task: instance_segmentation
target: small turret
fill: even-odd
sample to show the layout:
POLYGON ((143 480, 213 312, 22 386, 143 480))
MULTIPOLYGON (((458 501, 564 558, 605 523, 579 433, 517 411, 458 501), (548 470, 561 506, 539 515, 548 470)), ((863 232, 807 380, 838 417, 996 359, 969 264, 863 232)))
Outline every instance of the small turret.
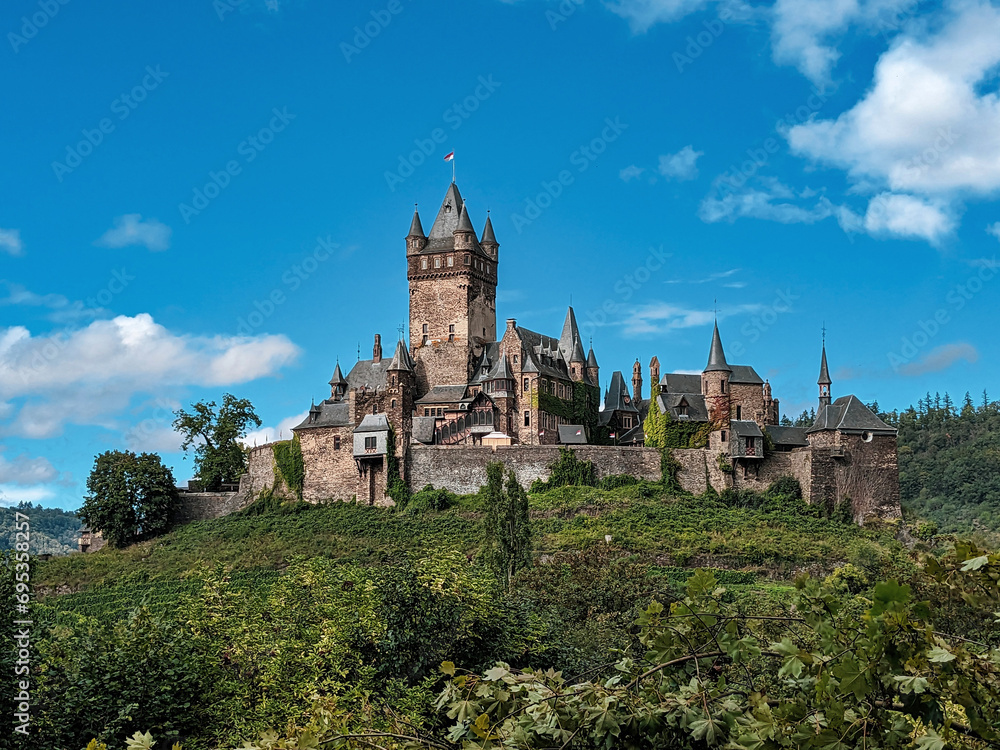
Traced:
POLYGON ((708 363, 702 374, 702 393, 705 398, 710 420, 718 425, 729 425, 731 404, 729 392, 729 382, 732 370, 727 363, 717 323, 714 328, 708 363))
POLYGON ((593 386, 599 386, 599 366, 592 345, 590 346, 587 358, 586 367, 587 377, 593 386))
POLYGON ((493 260, 497 260, 499 244, 496 240, 492 223, 488 211, 488 215, 480 243, 483 248, 493 260))
POLYGON ((655 355, 651 360, 649 365, 650 371, 651 385, 659 383, 660 377, 660 364, 658 359, 655 355))
POLYGON ((416 253, 421 251, 425 245, 427 239, 424 233, 419 215, 415 204, 415 208, 409 232, 406 238, 407 250, 408 254, 416 253))
POLYGON ((334 372, 329 384, 331 387, 331 399, 335 401, 340 401, 346 393, 349 385, 343 375, 338 361, 334 372))
POLYGON ((456 250, 468 250, 473 248, 478 242, 475 231, 470 219, 465 203, 463 201, 457 227, 454 231, 454 242, 456 250))
POLYGON ((403 340, 399 339, 394 355, 387 369, 388 372, 405 372, 412 373, 414 370, 410 357, 403 340))

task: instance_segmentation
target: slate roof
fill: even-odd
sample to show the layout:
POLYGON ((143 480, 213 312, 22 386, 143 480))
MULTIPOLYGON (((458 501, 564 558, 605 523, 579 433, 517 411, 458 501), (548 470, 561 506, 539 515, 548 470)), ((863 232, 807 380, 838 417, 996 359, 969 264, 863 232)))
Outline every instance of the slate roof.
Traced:
POLYGON ((588 353, 587 360, 587 368, 594 368, 598 367, 598 363, 592 346, 591 346, 588 353))
POLYGON ((885 435, 896 435, 896 430, 885 423, 872 412, 854 395, 847 395, 839 398, 835 401, 821 409, 813 426, 807 429, 807 434, 827 430, 835 430, 846 433, 870 432, 885 435))
POLYGON ((487 379, 492 380, 505 379, 512 380, 513 376, 509 368, 506 357, 499 356, 487 379))
POLYGON ((521 370, 529 372, 536 371, 529 368, 529 364, 533 365, 540 374, 561 379, 569 379, 569 373, 567 362, 562 358, 557 340, 522 327, 518 326, 516 330, 523 344, 527 354, 527 360, 521 370))
POLYGON ((730 427, 734 436, 745 437, 758 437, 762 438, 763 434, 760 428, 755 421, 749 420, 730 420, 730 427))
POLYGON ((420 417, 413 417, 412 422, 412 439, 424 444, 433 444, 436 417, 420 417))
POLYGON ((684 421, 705 422, 709 421, 707 409, 704 397, 700 394, 680 393, 661 393, 658 397, 658 407, 662 413, 669 413, 676 421, 684 421), (679 408, 682 401, 688 403, 687 415, 679 414, 679 408))
POLYGON ((729 380, 731 384, 744 384, 763 385, 763 380, 750 365, 731 365, 730 367, 732 374, 729 380))
POLYGON ((427 242, 422 249, 421 253, 440 252, 454 249, 454 231, 471 231, 473 238, 473 251, 484 257, 489 257, 480 245, 474 229, 468 216, 465 203, 456 184, 451 183, 442 202, 441 206, 430 231, 427 242), (466 214, 463 222, 462 218, 462 212, 466 214))
POLYGON ((609 414, 614 411, 625 411, 638 412, 638 410, 631 401, 626 384, 621 371, 615 371, 612 376, 608 390, 605 395, 604 406, 603 412, 607 412, 609 414), (630 399, 626 404, 626 398, 630 399))
POLYGON ((477 364, 472 378, 470 382, 477 383, 487 380, 490 372, 499 355, 499 342, 490 342, 483 347, 483 351, 477 364))
POLYGON ((639 424, 618 436, 616 439, 618 443, 623 444, 638 442, 644 439, 643 425, 639 424))
POLYGON ((351 389, 364 387, 371 389, 384 389, 386 382, 386 376, 391 360, 383 357, 378 363, 373 360, 362 360, 358 361, 347 376, 347 381, 351 389))
POLYGON ((806 436, 806 428, 789 426, 778 426, 768 425, 766 429, 773 443, 776 445, 801 447, 808 446, 808 440, 806 436))
POLYGON ((579 331, 573 308, 569 306, 560 338, 558 347, 563 359, 567 362, 575 362, 573 361, 585 362, 580 341, 579 331), (575 359, 576 350, 579 346, 579 357, 575 359))
POLYGON ((319 412, 314 421, 312 417, 316 413, 311 410, 309 415, 302 423, 291 429, 296 430, 324 427, 339 427, 350 426, 351 422, 348 402, 327 400, 316 406, 319 412))
POLYGON ((729 372, 731 369, 726 360, 718 328, 717 321, 714 328, 712 341, 708 363, 705 368, 704 372, 722 371, 729 372))
POLYGON ((563 444, 587 444, 586 432, 583 425, 558 425, 559 442, 563 444))
POLYGON ((387 371, 401 371, 414 372, 414 366, 406 346, 402 339, 399 339, 396 349, 387 371))
POLYGON ((388 431, 390 428, 386 414, 381 413, 377 414, 370 414, 365 416, 362 421, 354 430, 355 433, 377 432, 388 431))
POLYGON ((342 373, 340 366, 338 361, 336 365, 335 370, 331 379, 328 384, 332 386, 341 385, 346 385, 348 384, 342 373))
POLYGON ((824 344, 822 349, 821 368, 818 381, 817 381, 819 385, 831 385, 832 381, 829 374, 826 353, 824 344))
POLYGON ((465 397, 467 385, 441 385, 435 386, 425 395, 415 402, 418 405, 450 403, 456 403, 462 401, 465 397))
POLYGON ((496 240, 493 227, 489 213, 488 214, 482 235, 481 242, 484 244, 488 243, 499 244, 496 240))
POLYGON ((701 376, 697 374, 675 373, 669 373, 662 376, 660 383, 660 387, 661 393, 667 392, 671 393, 688 394, 701 394, 701 376))
POLYGON ((417 236, 423 238, 425 236, 419 216, 418 211, 415 209, 409 232, 407 237, 412 237, 417 236))

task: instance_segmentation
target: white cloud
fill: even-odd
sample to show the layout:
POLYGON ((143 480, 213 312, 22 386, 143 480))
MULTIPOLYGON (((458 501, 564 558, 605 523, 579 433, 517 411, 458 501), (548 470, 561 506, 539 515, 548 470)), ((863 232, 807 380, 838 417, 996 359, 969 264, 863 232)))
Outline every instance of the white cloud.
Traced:
POLYGON ((5 252, 14 256, 18 256, 23 254, 23 244, 21 240, 19 230, 13 229, 4 229, 0 228, 0 252, 5 252))
POLYGON ((740 218, 753 218, 777 221, 781 223, 814 223, 835 215, 837 209, 824 195, 810 205, 801 205, 802 199, 811 199, 816 193, 810 189, 797 193, 790 187, 773 178, 758 178, 759 187, 745 187, 734 189, 721 181, 717 181, 714 191, 716 195, 711 194, 705 197, 699 207, 699 218, 708 223, 726 221, 731 223, 740 218))
POLYGON ((645 169, 635 165, 631 165, 620 170, 619 176, 623 181, 628 182, 633 179, 638 179, 645 171, 645 169))
POLYGON ((871 199, 863 221, 864 229, 874 236, 890 236, 923 239, 936 245, 954 232, 956 222, 947 208, 939 202, 931 201, 909 195, 890 193, 883 193, 871 199))
POLYGON ((55 294, 38 294, 29 290, 22 285, 11 282, 0 280, 0 285, 7 287, 7 296, 0 298, 0 306, 9 305, 15 305, 31 307, 43 307, 52 311, 46 316, 54 322, 66 323, 95 318, 107 312, 102 308, 96 307, 88 307, 81 301, 71 301, 63 295, 55 294))
POLYGON ((616 0, 607 4, 610 10, 628 21, 634 33, 644 32, 657 23, 675 21, 693 12, 700 10, 709 4, 708 0, 616 0))
POLYGON ((986 231, 993 236, 1000 240, 1000 222, 998 222, 987 226, 986 231))
POLYGON ((974 363, 979 360, 979 353, 973 345, 965 342, 960 342, 939 346, 929 352, 919 360, 904 365, 899 368, 899 374, 906 376, 914 376, 943 371, 959 361, 974 363))
POLYGON ((1000 10, 986 3, 964 2, 937 33, 913 32, 902 34, 876 64, 873 86, 855 106, 834 120, 816 120, 793 127, 787 135, 793 152, 846 170, 855 182, 869 181, 901 193, 915 193, 952 198, 966 193, 988 195, 1000 189, 1000 102, 996 90, 995 72, 1000 60, 1000 10))
POLYGON ((721 320, 732 315, 759 310, 759 305, 744 305, 729 309, 721 310, 717 313, 712 310, 692 310, 664 302, 657 302, 633 308, 623 322, 625 336, 632 337, 660 335, 672 330, 703 326, 710 324, 716 319, 721 320))
POLYGON ((692 145, 687 145, 675 154, 660 155, 658 170, 660 174, 669 179, 676 179, 680 181, 694 180, 698 175, 698 170, 696 165, 697 159, 705 152, 695 151, 692 145))
POLYGON ((59 473, 47 458, 41 457, 30 457, 26 454, 22 453, 9 460, 0 452, 0 485, 16 484, 21 485, 35 485, 53 482, 59 479, 59 473))
POLYGON ((0 484, 0 505, 7 506, 13 506, 23 502, 28 502, 36 504, 42 501, 51 499, 55 496, 55 492, 51 488, 45 487, 24 487, 0 484))
POLYGON ((151 251, 162 251, 168 249, 172 232, 171 228, 155 219, 143 221, 141 214, 127 214, 114 219, 114 226, 98 239, 95 244, 111 248, 121 248, 131 246, 144 246, 151 251))
POLYGON ((282 439, 289 439, 292 435, 291 429, 304 421, 309 416, 309 411, 307 410, 300 414, 294 415, 283 419, 274 427, 267 426, 257 430, 249 432, 243 440, 244 445, 252 447, 256 445, 260 445, 282 439))
POLYGON ((33 336, 28 329, 19 326, 0 330, 0 404, 17 402, 13 422, 0 430, 39 439, 59 434, 67 423, 119 427, 116 415, 126 408, 135 394, 158 393, 169 387, 201 386, 216 387, 242 383, 273 375, 299 355, 298 347, 282 335, 263 335, 250 338, 226 336, 205 337, 174 334, 156 323, 149 314, 95 321, 78 330, 33 336))

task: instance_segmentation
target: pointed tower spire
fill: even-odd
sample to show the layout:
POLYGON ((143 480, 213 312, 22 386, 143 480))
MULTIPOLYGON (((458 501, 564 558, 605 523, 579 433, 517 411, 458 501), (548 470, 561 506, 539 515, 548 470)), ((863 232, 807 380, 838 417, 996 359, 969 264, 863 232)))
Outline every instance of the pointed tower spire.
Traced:
POLYGON ((348 390, 349 384, 343 375, 338 360, 332 377, 328 384, 331 386, 331 398, 335 401, 340 401, 348 390))
POLYGON ((493 227, 489 213, 485 224, 480 243, 483 248, 492 259, 496 260, 499 244, 496 240, 493 227))
POLYGON ((396 371, 413 372, 413 368, 411 364, 409 355, 403 340, 399 339, 395 352, 387 371, 392 372, 396 371))
POLYGON ((416 203, 410 229, 407 238, 407 239, 415 237, 423 239, 425 236, 417 208, 416 203))
POLYGON ((825 328, 824 328, 820 371, 818 380, 819 392, 819 400, 820 410, 831 404, 831 389, 832 381, 829 374, 826 351, 825 350, 825 328))
POLYGON ((579 331, 573 308, 569 305, 558 345, 559 350, 564 360, 568 363, 572 361, 575 343, 580 337, 579 331))
POLYGON ((475 231, 470 219, 465 203, 463 202, 460 213, 458 225, 454 232, 470 232, 474 235, 475 231))
POLYGON ((733 372, 727 362, 722 344, 717 322, 715 322, 709 359, 704 372, 733 372))

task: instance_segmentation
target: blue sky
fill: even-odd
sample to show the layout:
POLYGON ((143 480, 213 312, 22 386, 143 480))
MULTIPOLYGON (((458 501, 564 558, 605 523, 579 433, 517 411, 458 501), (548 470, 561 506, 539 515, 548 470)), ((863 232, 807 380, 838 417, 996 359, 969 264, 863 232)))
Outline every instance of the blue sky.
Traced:
POLYGON ((605 385, 612 371, 658 355, 664 371, 703 368, 716 306, 729 360, 754 365, 791 415, 815 404, 821 330, 825 322, 835 395, 851 394, 902 409, 927 392, 996 390, 997 252, 1000 248, 1000 106, 997 93, 1000 9, 983 2, 932 4, 907 0, 776 1, 612 0, 321 3, 316 0, 182 0, 171 4, 17 0, 0 13, 4 182, 0 200, 0 486, 3 499, 79 508, 94 455, 110 448, 159 451, 182 483, 192 472, 170 427, 172 409, 229 392, 252 399, 266 426, 253 441, 284 431, 321 397, 338 356, 345 369, 370 352, 373 332, 391 342, 408 315, 403 240, 416 202, 428 227, 452 177, 443 155, 456 151, 457 180, 478 228, 491 210, 501 251, 498 316, 557 336, 570 300, 599 358, 605 385))

